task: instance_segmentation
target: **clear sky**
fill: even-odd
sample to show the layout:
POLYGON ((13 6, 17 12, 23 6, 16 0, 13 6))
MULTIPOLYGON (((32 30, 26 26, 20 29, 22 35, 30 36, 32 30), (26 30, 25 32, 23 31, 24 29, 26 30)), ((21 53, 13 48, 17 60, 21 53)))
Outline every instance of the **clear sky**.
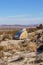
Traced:
POLYGON ((30 24, 34 24, 43 23, 43 0, 0 0, 0 24, 24 24, 22 25, 26 24, 24 25, 28 24, 26 25, 30 24))

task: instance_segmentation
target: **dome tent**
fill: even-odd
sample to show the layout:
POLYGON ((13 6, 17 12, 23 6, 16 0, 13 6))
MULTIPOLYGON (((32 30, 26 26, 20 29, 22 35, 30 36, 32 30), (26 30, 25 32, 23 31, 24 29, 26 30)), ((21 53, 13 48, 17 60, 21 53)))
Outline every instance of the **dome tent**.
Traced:
POLYGON ((25 30, 27 29, 22 29, 18 31, 15 35, 13 39, 26 39, 28 35, 27 31, 25 30))

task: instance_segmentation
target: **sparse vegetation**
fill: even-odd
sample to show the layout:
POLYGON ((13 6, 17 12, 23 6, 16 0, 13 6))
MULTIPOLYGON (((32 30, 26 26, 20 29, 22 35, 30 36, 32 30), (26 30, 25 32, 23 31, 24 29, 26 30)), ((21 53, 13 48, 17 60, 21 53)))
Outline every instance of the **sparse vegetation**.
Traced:
MULTIPOLYGON (((43 60, 42 58, 43 58, 43 54, 42 54, 43 52, 39 54, 39 55, 37 50, 40 47, 40 45, 43 45, 43 30, 42 30, 42 25, 39 26, 40 28, 37 28, 37 27, 36 28, 29 28, 29 29, 27 29, 27 32, 28 32, 28 38, 26 39, 25 40, 23 39, 23 40, 17 40, 15 39, 13 40, 13 38, 12 38, 16 33, 19 29, 14 29, 12 31, 11 30, 6 30, 6 31, 0 31, 0 40, 1 42, 0 42, 0 62, 4 62, 4 63, 7 63, 7 65, 9 64, 9 65, 11 65, 12 62, 12 65, 14 64, 17 63, 17 65, 20 63, 20 64, 25 65, 26 63, 27 65, 37 65, 37 62, 36 61, 39 61, 39 59, 42 59, 43 60), (20 58, 23 57, 23 60, 20 58), (39 33, 41 34, 39 35, 39 33), (40 31, 42 31, 40 32, 40 31), (39 57, 39 56, 41 56, 39 57), (11 62, 11 61, 13 61, 11 62), (13 63, 13 62, 15 62, 13 63), (42 58, 41 58, 42 57, 42 58), (19 59, 20 59, 20 60, 19 59), (17 61, 16 61, 17 60, 17 61)), ((43 65, 43 64, 42 64, 43 65)))

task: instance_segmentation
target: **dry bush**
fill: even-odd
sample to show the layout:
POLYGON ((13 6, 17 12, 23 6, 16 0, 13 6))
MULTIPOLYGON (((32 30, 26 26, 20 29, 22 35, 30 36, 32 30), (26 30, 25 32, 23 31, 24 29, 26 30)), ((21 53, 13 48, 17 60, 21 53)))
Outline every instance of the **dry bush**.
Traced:
POLYGON ((37 49, 37 44, 33 42, 27 42, 23 43, 18 44, 20 45, 20 50, 22 51, 26 51, 24 50, 35 52, 37 49))
POLYGON ((30 42, 27 46, 27 50, 32 51, 34 51, 35 52, 37 48, 37 45, 35 43, 31 43, 30 45, 30 42))

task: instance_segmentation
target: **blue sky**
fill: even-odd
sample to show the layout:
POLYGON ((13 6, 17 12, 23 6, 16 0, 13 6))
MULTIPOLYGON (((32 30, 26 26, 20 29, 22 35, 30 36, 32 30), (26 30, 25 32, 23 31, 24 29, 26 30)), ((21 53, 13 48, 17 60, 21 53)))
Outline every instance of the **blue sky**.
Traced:
POLYGON ((43 23, 43 0, 0 0, 0 24, 20 24, 25 25, 28 24, 26 25, 31 24, 36 24, 43 23))

